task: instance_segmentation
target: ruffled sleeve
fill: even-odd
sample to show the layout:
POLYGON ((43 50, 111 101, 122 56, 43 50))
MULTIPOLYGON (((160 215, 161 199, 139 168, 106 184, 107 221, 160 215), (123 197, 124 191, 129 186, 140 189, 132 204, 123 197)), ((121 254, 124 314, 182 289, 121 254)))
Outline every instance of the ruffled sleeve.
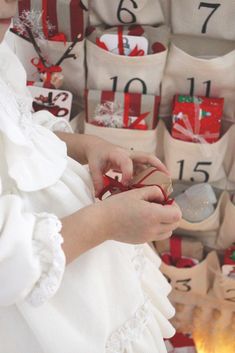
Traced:
POLYGON ((13 179, 20 190, 28 192, 41 190, 55 184, 61 177, 67 166, 67 149, 66 144, 59 139, 53 132, 43 126, 50 126, 52 130, 57 127, 54 123, 55 119, 51 117, 45 112, 38 113, 37 118, 42 124, 34 122, 30 107, 31 101, 28 97, 15 95, 5 82, 0 79, 0 137, 2 137, 4 153, 8 169, 9 176, 13 179))
POLYGON ((66 260, 61 245, 64 242, 60 233, 61 228, 61 224, 56 216, 49 214, 38 214, 28 213, 24 211, 23 203, 20 197, 13 195, 7 195, 5 196, 0 196, 0 306, 10 306, 23 300, 27 300, 34 306, 41 305, 55 295, 60 285, 63 276, 66 260))

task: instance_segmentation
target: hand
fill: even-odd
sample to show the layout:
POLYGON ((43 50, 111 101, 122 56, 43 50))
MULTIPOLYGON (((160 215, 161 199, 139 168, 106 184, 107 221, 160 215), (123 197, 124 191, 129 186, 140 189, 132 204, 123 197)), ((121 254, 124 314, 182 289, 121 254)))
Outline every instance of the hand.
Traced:
POLYGON ((103 224, 109 239, 128 243, 137 244, 154 241, 162 240, 171 237, 173 230, 179 227, 179 222, 182 216, 180 209, 176 204, 163 206, 155 202, 163 202, 163 195, 159 188, 151 186, 122 193, 111 197, 96 205, 103 210, 102 222, 103 224))
POLYGON ((111 169, 113 169, 122 173, 122 178, 121 182, 125 185, 128 185, 136 171, 140 171, 142 169, 146 166, 151 166, 156 168, 164 173, 169 174, 168 170, 164 165, 158 158, 153 155, 148 154, 143 152, 139 152, 129 151, 98 138, 94 138, 93 142, 87 147, 86 154, 90 170, 94 185, 96 196, 99 194, 103 187, 103 175, 111 169))

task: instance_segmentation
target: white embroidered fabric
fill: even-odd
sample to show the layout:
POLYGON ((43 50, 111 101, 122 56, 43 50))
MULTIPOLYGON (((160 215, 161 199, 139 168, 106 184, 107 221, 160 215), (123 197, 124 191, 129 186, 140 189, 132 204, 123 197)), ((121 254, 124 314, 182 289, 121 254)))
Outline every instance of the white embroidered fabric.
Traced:
POLYGON ((57 217, 53 215, 42 213, 44 214, 37 215, 38 220, 35 229, 33 244, 35 253, 35 255, 40 257, 40 261, 42 266, 42 273, 40 278, 29 295, 27 300, 31 305, 36 306, 42 305, 44 303, 54 296, 60 285, 64 272, 66 262, 64 253, 61 247, 63 239, 60 233, 62 227, 61 223, 57 217))
POLYGON ((128 320, 125 324, 111 335, 106 345, 106 353, 125 353, 127 347, 133 342, 140 339, 152 315, 148 299, 145 304, 138 309, 132 318, 128 320))

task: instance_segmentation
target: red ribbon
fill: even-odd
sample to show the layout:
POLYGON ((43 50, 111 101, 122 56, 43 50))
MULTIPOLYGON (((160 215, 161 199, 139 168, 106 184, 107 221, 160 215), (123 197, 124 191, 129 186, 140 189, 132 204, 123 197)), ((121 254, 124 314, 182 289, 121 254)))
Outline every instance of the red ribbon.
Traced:
POLYGON ((147 126, 143 125, 140 125, 140 121, 141 122, 148 117, 147 116, 151 113, 147 112, 139 115, 134 122, 129 125, 130 107, 130 95, 129 93, 125 93, 124 98, 124 111, 123 122, 124 128, 133 129, 137 129, 141 128, 143 130, 147 130, 147 126))
POLYGON ((194 260, 189 258, 186 258, 182 257, 182 240, 181 238, 176 236, 172 236, 170 240, 170 253, 166 253, 162 254, 162 260, 165 264, 179 268, 190 268, 196 265, 194 260))
POLYGON ((196 265, 194 261, 192 259, 188 258, 180 258, 175 261, 173 259, 172 255, 168 253, 166 253, 162 255, 162 260, 165 264, 179 268, 190 268, 196 265))
POLYGON ((235 263, 234 256, 235 250, 235 246, 233 246, 229 248, 225 251, 224 256, 224 265, 233 265, 234 267, 235 263))
POLYGON ((133 49, 129 55, 130 56, 134 57, 139 56, 144 56, 145 54, 144 50, 140 49, 139 50, 137 44, 134 49, 133 49))
POLYGON ((128 191, 130 190, 142 188, 148 186, 155 186, 159 188, 163 194, 164 200, 161 204, 164 205, 171 205, 175 201, 173 200, 168 198, 167 194, 166 193, 161 186, 156 184, 150 185, 141 184, 142 180, 136 184, 134 184, 130 186, 126 186, 117 180, 110 177, 104 174, 103 179, 104 187, 103 189, 98 196, 98 197, 101 201, 102 199, 105 194, 105 193, 109 192, 112 194, 114 194, 128 191))
POLYGON ((56 34, 47 38, 49 39, 47 40, 59 42, 63 42, 64 44, 65 45, 66 45, 67 39, 66 35, 62 32, 60 32, 56 34))
POLYGON ((123 40, 123 27, 119 26, 118 27, 118 44, 119 54, 121 55, 125 55, 124 51, 123 40))
POLYGON ((102 49, 107 50, 105 51, 109 51, 109 50, 105 43, 98 38, 96 38, 96 42, 97 46, 98 46, 102 49))
POLYGON ((47 0, 42 0, 42 26, 45 37, 48 39, 49 36, 48 25, 47 21, 48 19, 47 7, 48 8, 47 0))
POLYGON ((37 58, 33 58, 31 61, 31 62, 37 69, 39 73, 46 74, 46 79, 44 83, 43 87, 48 88, 53 88, 53 86, 51 83, 52 74, 62 72, 62 68, 59 66, 54 66, 52 65, 48 67, 45 65, 44 64, 41 59, 37 58))

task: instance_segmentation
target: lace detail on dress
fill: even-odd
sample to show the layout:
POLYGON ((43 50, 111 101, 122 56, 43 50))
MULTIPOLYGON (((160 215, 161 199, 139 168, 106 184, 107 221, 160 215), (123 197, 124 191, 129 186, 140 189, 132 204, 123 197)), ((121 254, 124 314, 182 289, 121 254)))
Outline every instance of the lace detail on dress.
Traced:
POLYGON ((61 247, 63 239, 60 233, 62 225, 55 215, 41 214, 37 215, 39 222, 36 226, 34 245, 35 247, 35 251, 39 257, 42 265, 42 273, 41 277, 28 297, 27 300, 32 306, 39 306, 54 296, 59 287, 60 283, 62 279, 65 267, 65 256, 61 247))
POLYGON ((132 262, 137 273, 139 277, 142 277, 143 273, 145 269, 146 263, 146 257, 145 257, 143 248, 139 246, 137 246, 135 247, 136 255, 132 260, 132 262))
POLYGON ((124 353, 127 346, 133 342, 141 338, 141 336, 151 317, 150 303, 148 299, 143 306, 138 309, 133 317, 129 320, 119 329, 112 334, 109 339, 106 345, 106 353, 124 353))
MULTIPOLYGON (((133 317, 129 320, 120 328, 111 335, 106 345, 106 353, 124 353, 129 344, 140 339, 142 334, 148 323, 152 315, 150 307, 150 301, 145 294, 146 299, 145 304, 138 309, 133 317)), ((137 274, 140 280, 144 272, 146 265, 146 259, 143 248, 142 246, 135 246, 135 250, 136 254, 132 259, 132 263, 137 274)))
POLYGON ((26 98, 21 97, 16 95, 15 97, 16 101, 20 114, 19 120, 19 124, 22 129, 23 132, 26 137, 30 138, 31 135, 35 129, 34 126, 32 117, 31 106, 31 100, 26 98))

